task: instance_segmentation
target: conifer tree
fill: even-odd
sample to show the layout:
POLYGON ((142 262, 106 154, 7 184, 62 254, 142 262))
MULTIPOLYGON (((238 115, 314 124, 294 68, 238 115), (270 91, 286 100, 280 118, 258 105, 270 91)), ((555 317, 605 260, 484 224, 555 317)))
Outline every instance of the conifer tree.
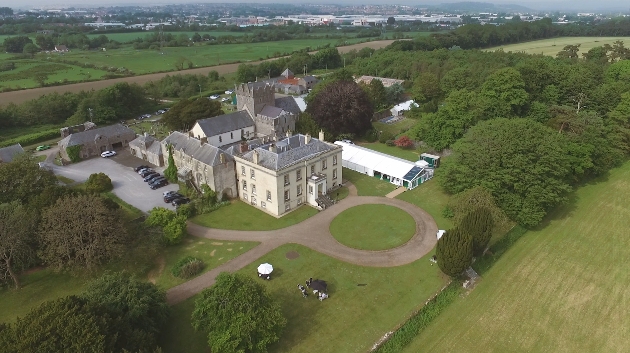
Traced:
POLYGON ((473 250, 473 243, 471 235, 467 232, 460 228, 454 228, 449 230, 438 240, 436 252, 437 262, 442 272, 451 277, 456 277, 463 273, 468 268, 472 262, 473 250))
POLYGON ((492 236, 493 222, 491 211, 485 207, 480 207, 474 209, 463 218, 459 226, 464 231, 470 234, 473 242, 473 252, 475 256, 479 256, 483 254, 492 236))

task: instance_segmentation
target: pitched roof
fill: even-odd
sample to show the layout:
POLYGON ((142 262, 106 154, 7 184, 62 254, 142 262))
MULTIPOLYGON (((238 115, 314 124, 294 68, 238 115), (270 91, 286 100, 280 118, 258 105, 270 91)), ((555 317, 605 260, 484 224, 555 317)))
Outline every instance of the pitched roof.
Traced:
POLYGON ((152 136, 147 134, 145 135, 141 135, 135 139, 129 142, 130 146, 138 147, 147 151, 147 152, 151 152, 161 156, 162 150, 159 142, 152 136))
POLYGON ((254 126, 254 121, 246 110, 239 111, 214 117, 200 120, 197 121, 197 123, 207 136, 212 136, 249 127, 254 126))
POLYGON ((81 145, 88 142, 93 142, 98 135, 102 136, 111 137, 126 134, 135 136, 136 135, 134 131, 120 124, 113 125, 71 134, 57 143, 60 144, 58 145, 67 147, 77 145, 81 145))
POLYGON ((318 82, 317 78, 311 75, 307 75, 309 76, 304 76, 302 79, 307 83, 311 83, 318 82))
POLYGON ((269 105, 265 105, 261 111, 260 110, 259 115, 266 116, 266 117, 275 118, 281 115, 283 111, 281 108, 276 107, 269 105))
POLYGON ((306 136, 298 134, 279 141, 265 144, 250 151, 237 158, 241 158, 248 161, 252 162, 254 152, 257 152, 259 156, 259 164, 265 168, 277 171, 315 157, 321 154, 341 147, 312 138, 306 144, 306 136), (271 145, 275 145, 277 152, 273 152, 269 150, 271 145))
POLYGON ((12 161, 18 154, 23 153, 25 152, 21 145, 19 143, 14 145, 13 145, 2 148, 0 148, 0 162, 4 162, 7 163, 12 161))
POLYGON ((188 156, 205 164, 212 166, 220 164, 220 155, 223 154, 226 161, 233 160, 232 156, 213 146, 206 143, 202 144, 200 140, 191 137, 186 134, 178 132, 173 132, 161 142, 163 146, 170 144, 173 146, 173 151, 181 151, 188 156))
POLYGON ((294 74, 292 71, 287 68, 281 75, 282 76, 289 78, 293 78, 294 74))
POLYGON ((283 110, 297 115, 298 114, 302 111, 299 105, 296 100, 293 96, 285 96, 287 97, 276 98, 275 101, 275 106, 283 110))

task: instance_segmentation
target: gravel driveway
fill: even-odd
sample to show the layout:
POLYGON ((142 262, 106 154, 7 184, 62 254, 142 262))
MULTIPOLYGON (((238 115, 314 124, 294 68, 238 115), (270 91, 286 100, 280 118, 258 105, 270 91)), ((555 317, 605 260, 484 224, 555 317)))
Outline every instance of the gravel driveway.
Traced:
MULTIPOLYGON (((173 210, 175 209, 172 205, 164 203, 162 193, 165 191, 178 190, 178 184, 170 184, 166 186, 152 191, 147 184, 142 179, 129 165, 133 163, 133 166, 144 164, 149 165, 148 163, 129 155, 128 151, 121 151, 118 156, 107 158, 96 157, 66 166, 54 166, 53 170, 55 174, 61 175, 72 179, 76 182, 85 182, 91 174, 102 172, 108 175, 111 179, 114 187, 113 192, 121 199, 144 212, 148 212, 153 208, 157 206, 165 207, 173 210)), ((155 168, 156 171, 162 173, 164 168, 155 168)))

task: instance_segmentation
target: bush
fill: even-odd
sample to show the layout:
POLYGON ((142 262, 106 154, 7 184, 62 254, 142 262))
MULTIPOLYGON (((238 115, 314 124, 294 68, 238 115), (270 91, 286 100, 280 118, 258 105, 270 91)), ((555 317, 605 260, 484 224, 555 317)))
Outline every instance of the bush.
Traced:
POLYGON ((409 149, 414 147, 414 144, 412 140, 407 136, 402 136, 395 140, 394 143, 395 145, 401 148, 405 149, 409 149))
POLYGON ((112 181, 107 175, 101 172, 102 173, 95 173, 90 175, 88 179, 85 183, 85 188, 87 192, 96 193, 100 193, 110 191, 113 189, 112 181))
POLYGON ((356 138, 355 134, 351 133, 341 133, 343 134, 339 134, 336 139, 339 140, 349 140, 351 141, 355 139, 356 138))
POLYGON ((387 140, 385 143, 387 146, 394 147, 396 145, 394 140, 387 140))
POLYGON ((175 277, 182 278, 190 278, 198 274, 203 270, 204 266, 203 261, 197 258, 190 256, 188 256, 181 259, 172 267, 171 272, 175 277))
POLYGON ((178 216, 182 216, 187 218, 185 219, 188 219, 195 216, 196 214, 196 209, 194 205, 194 203, 187 203, 189 204, 184 204, 177 207, 176 212, 178 216))
POLYGON ((70 146, 66 148, 66 152, 71 162, 76 163, 80 161, 81 160, 80 153, 82 146, 80 145, 76 145, 74 146, 70 146))
POLYGON ((364 138, 367 142, 372 143, 377 141, 378 139, 378 132, 375 130, 370 130, 365 134, 364 138))
POLYGON ((381 133, 378 139, 380 143, 385 143, 389 140, 392 140, 395 136, 392 134, 388 132, 385 132, 381 133))

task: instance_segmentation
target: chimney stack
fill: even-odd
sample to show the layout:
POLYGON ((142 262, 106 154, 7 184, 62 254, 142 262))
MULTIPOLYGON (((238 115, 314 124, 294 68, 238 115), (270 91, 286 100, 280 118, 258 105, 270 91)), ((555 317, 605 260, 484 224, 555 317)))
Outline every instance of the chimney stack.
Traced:
POLYGON ((207 143, 208 141, 207 137, 201 137, 200 140, 200 144, 203 145, 207 143))
POLYGON ((240 153, 243 153, 247 151, 248 150, 248 146, 247 145, 244 141, 240 143, 240 153))
POLYGON ((277 146, 275 144, 271 144, 270 146, 269 144, 269 151, 275 153, 277 153, 277 146))
POLYGON ((321 141, 325 141, 324 138, 324 136, 325 138, 324 133, 322 128, 319 133, 319 140, 321 141))
POLYGON ((259 155, 258 151, 254 150, 253 155, 253 163, 258 165, 259 163, 259 155))
POLYGON ((311 143, 310 142, 311 140, 311 136, 308 132, 305 136, 305 144, 311 143))
POLYGON ((225 162, 225 157, 223 153, 220 153, 219 157, 220 161, 220 164, 224 164, 225 162))
POLYGON ((292 132, 289 128, 289 130, 287 130, 286 135, 287 137, 291 137, 292 136, 292 132))
POLYGON ((192 131, 189 131, 188 133, 188 137, 194 137, 194 135, 192 131))

